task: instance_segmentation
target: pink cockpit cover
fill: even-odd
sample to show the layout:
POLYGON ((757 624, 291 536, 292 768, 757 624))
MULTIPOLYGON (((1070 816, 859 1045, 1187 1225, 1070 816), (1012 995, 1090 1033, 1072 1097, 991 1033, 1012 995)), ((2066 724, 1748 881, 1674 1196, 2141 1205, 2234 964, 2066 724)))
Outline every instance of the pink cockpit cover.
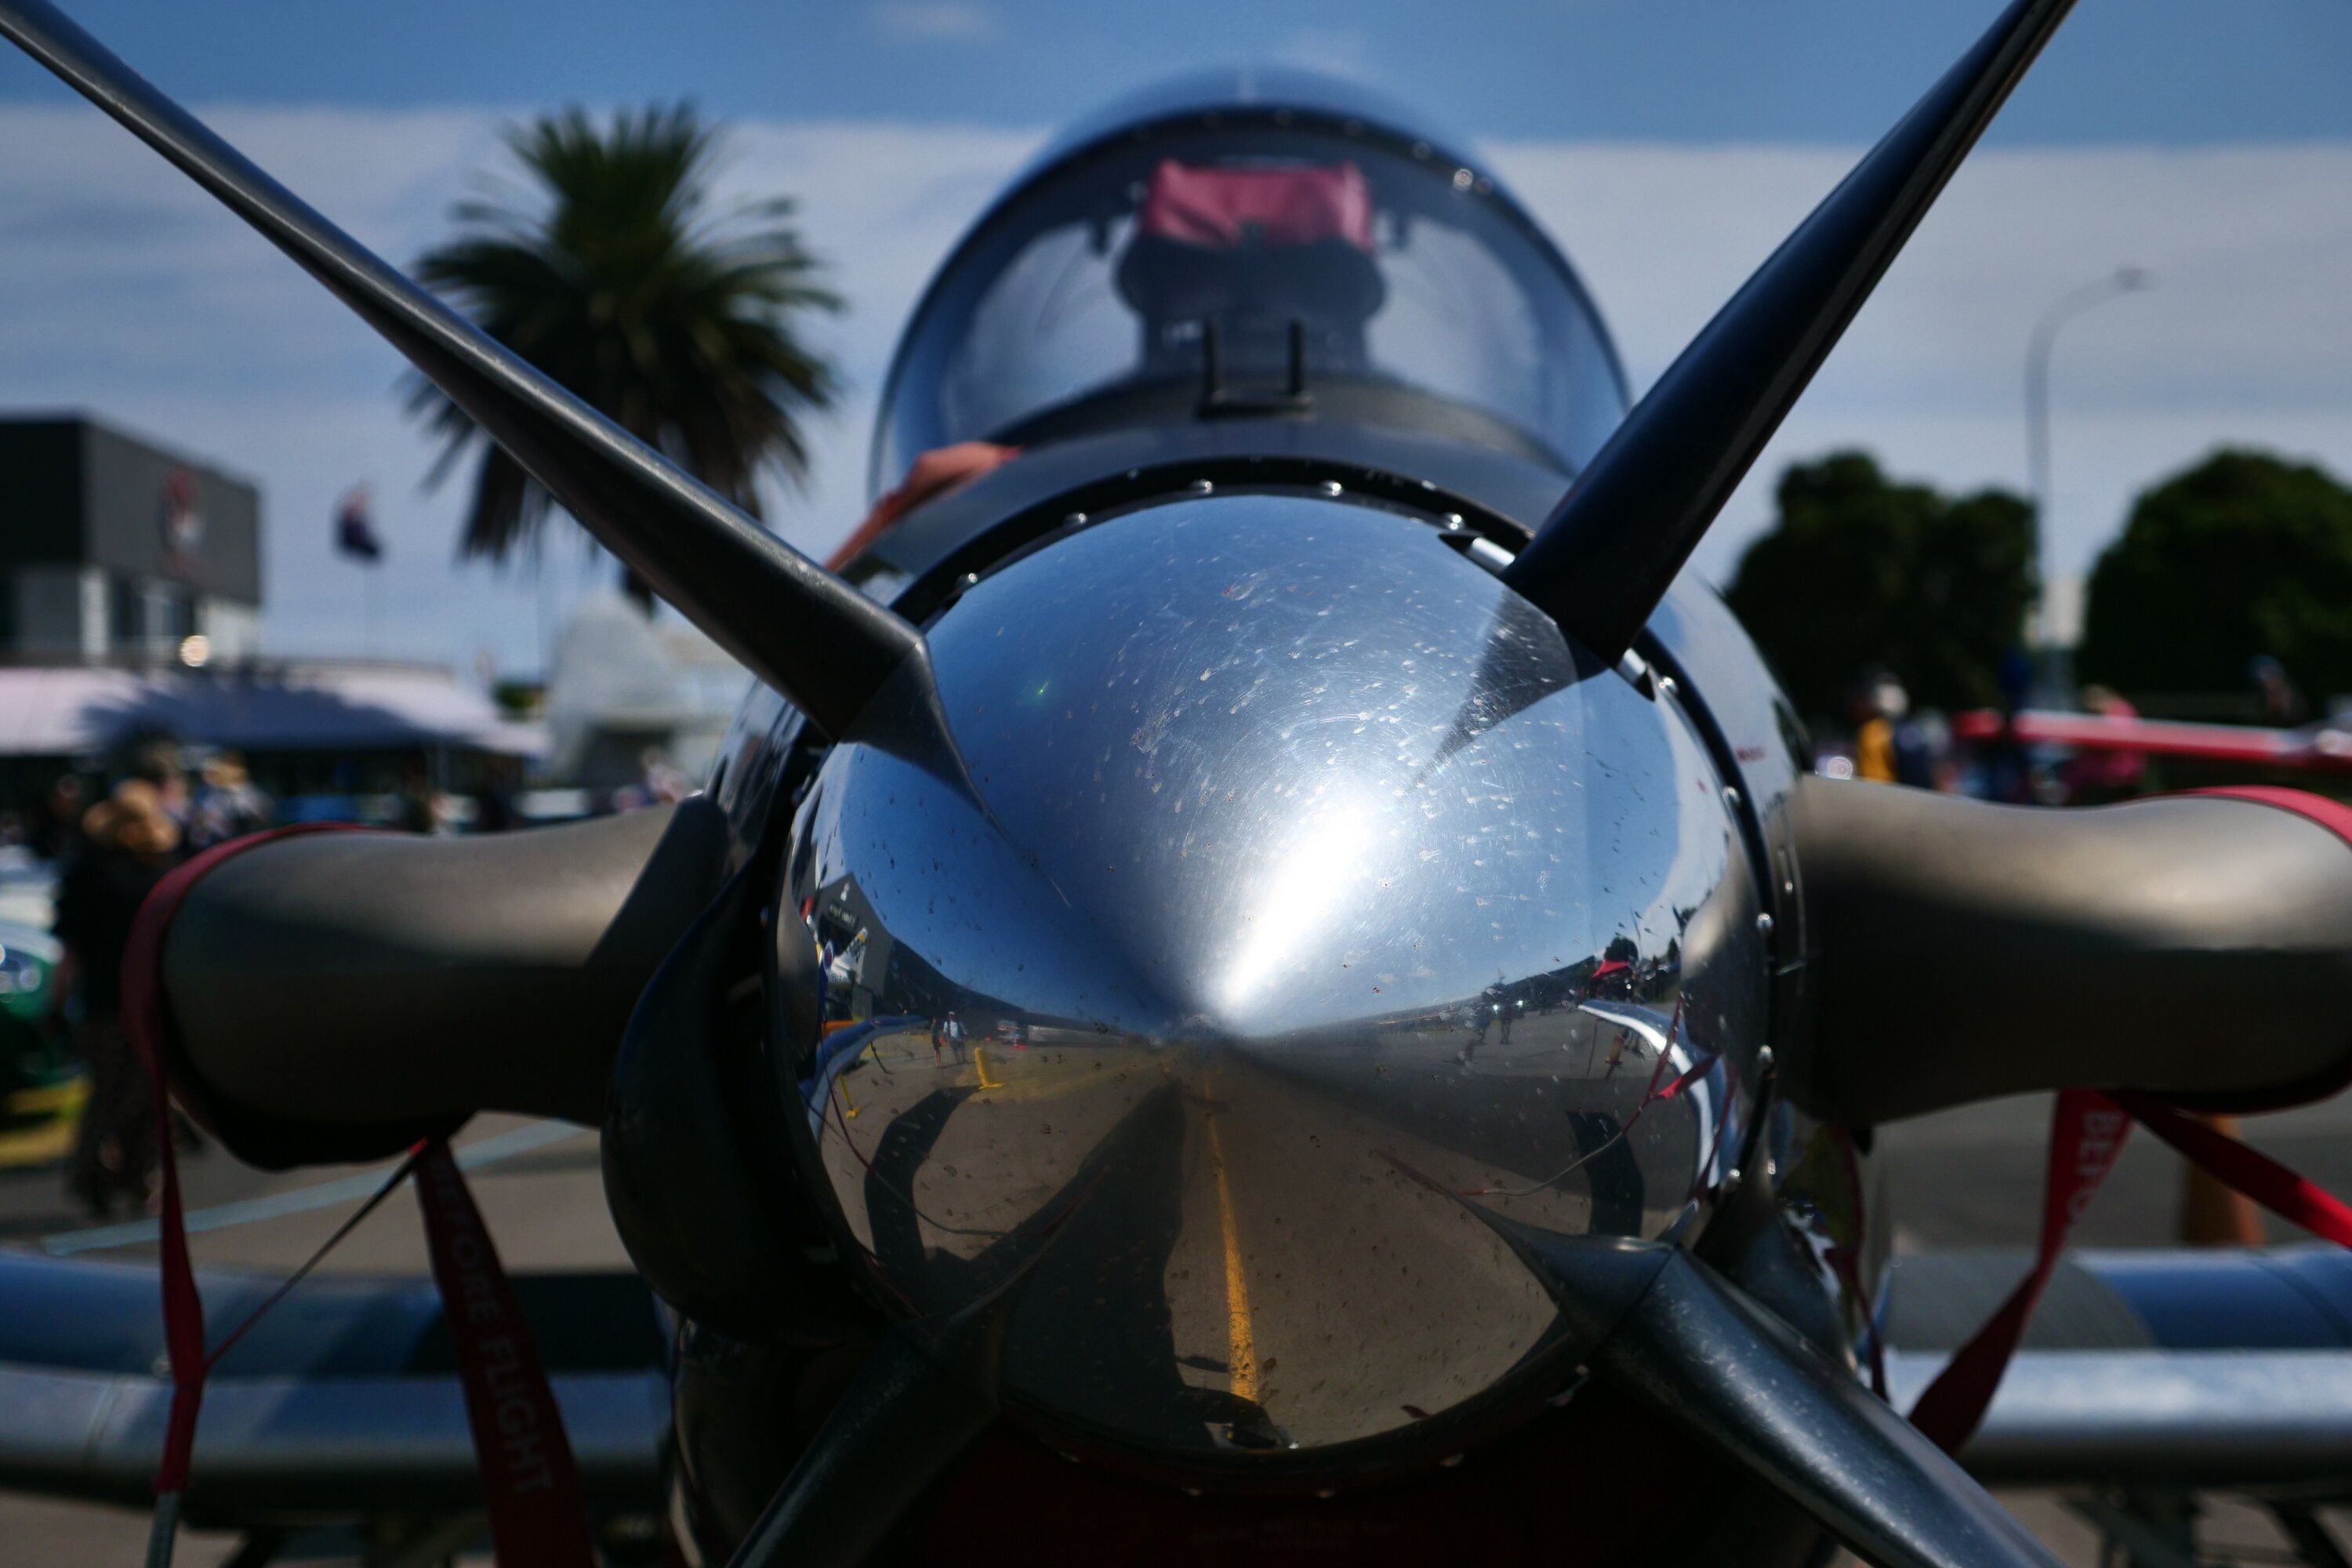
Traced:
POLYGON ((1371 198, 1362 172, 1354 163, 1282 168, 1236 168, 1193 165, 1165 159, 1155 168, 1139 218, 1142 234, 1199 246, 1230 247, 1253 238, 1264 243, 1295 246, 1338 238, 1369 253, 1373 249, 1371 198))

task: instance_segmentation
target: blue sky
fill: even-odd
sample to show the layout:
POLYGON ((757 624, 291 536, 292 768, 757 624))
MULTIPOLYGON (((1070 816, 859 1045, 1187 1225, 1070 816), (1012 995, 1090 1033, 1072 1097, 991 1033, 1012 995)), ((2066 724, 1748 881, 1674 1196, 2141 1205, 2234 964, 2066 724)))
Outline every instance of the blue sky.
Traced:
MULTIPOLYGON (((208 101, 395 107, 535 104, 562 97, 599 102, 687 94, 724 113, 767 118, 900 117, 1025 128, 1185 67, 1276 57, 1313 58, 1423 101, 1447 124, 1486 137, 1845 142, 1874 136, 1993 15, 1991 0, 1591 0, 1433 5, 1404 0, 1190 0, 1182 5, 1108 5, 1097 0, 887 0, 793 5, 720 0, 649 5, 615 0, 384 0, 365 5, 280 0, 197 5, 180 0, 79 0, 74 14, 173 92, 208 101)), ((2352 6, 2340 0, 2084 0, 1992 133, 1995 142, 2207 142, 2352 135, 2352 6)), ((29 66, 0 62, 0 98, 54 97, 29 66)))
MULTIPOLYGON (((100 37, 368 244, 404 262, 445 234, 448 205, 501 164, 499 129, 512 113, 570 100, 603 106, 690 93, 740 121, 727 178, 732 194, 792 193, 851 310, 816 329, 849 386, 840 411, 815 426, 810 485, 772 496, 770 519, 796 545, 821 552, 857 520, 872 396, 906 310, 958 232, 1053 128, 1126 89, 1205 62, 1276 59, 1363 78, 1476 142, 1583 270, 1639 389, 1992 13, 1990 0, 1564 0, 1520 7, 1198 4, 1152 8, 977 0, 875 0, 823 7, 573 4, 343 5, 279 0, 213 6, 83 0, 70 6, 100 37)), ((2153 269, 2157 291, 2105 306, 2065 329, 2053 383, 2057 484, 2049 530, 2054 568, 2078 574, 2116 530, 2135 490, 2231 440, 2352 468, 2352 0, 2085 0, 1827 364, 1696 559, 1718 581, 1769 516, 1769 481, 1788 462, 1845 445, 1869 447, 1898 472, 1956 489, 2023 483, 2020 374, 2026 331, 2049 300, 2125 262, 2153 269)), ((366 640, 361 570, 332 557, 329 524, 344 487, 369 480, 391 554, 381 573, 375 652, 532 670, 564 610, 607 575, 568 542, 539 574, 452 563, 463 485, 421 489, 433 450, 399 409, 400 362, 302 276, 105 119, 0 48, 0 409, 82 407, 258 480, 265 491, 267 641, 280 653, 359 652, 366 640)))

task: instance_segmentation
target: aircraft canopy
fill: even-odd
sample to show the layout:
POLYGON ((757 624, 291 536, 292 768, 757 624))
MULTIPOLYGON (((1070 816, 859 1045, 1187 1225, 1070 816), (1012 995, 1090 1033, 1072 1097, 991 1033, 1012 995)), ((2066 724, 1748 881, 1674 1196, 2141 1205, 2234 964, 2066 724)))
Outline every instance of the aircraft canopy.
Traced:
POLYGON ((1118 127, 1050 155, 984 217, 940 271, 907 331, 883 401, 872 482, 888 488, 922 450, 972 438, 1030 446, 1124 426, 1251 413, 1303 415, 1410 429, 1439 429, 1575 471, 1624 414, 1622 377, 1597 315, 1565 259, 1489 177, 1429 142, 1365 120, 1263 100, 1118 127))

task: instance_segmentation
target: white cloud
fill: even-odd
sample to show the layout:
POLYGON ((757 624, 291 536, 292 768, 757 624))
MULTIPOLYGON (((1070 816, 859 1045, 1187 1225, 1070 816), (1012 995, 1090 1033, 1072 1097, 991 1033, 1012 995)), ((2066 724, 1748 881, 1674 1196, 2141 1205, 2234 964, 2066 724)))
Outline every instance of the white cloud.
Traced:
MULTIPOLYGON (((330 526, 338 497, 354 481, 368 479, 390 556, 380 570, 375 651, 469 666, 481 647, 509 670, 537 667, 549 623, 610 576, 572 539, 552 543, 543 571, 454 564, 453 543, 466 489, 462 474, 429 494, 420 488, 434 451, 403 415, 396 393, 405 364, 323 290, 152 153, 89 110, 0 108, 0 409, 83 408, 257 480, 264 489, 266 639, 278 652, 361 652, 366 594, 362 570, 333 556, 330 526)), ((799 220, 853 309, 812 329, 845 370, 851 396, 812 431, 815 468, 806 490, 770 496, 770 521, 802 548, 822 551, 848 531, 865 507, 864 451, 877 388, 898 330, 931 268, 1000 183, 1035 148, 1036 135, 975 128, 743 124, 723 171, 721 195, 784 190, 801 198, 799 220)), ((225 110, 205 114, 224 135, 384 257, 404 261, 441 237, 449 203, 468 193, 479 171, 504 167, 496 113, 225 110)))
POLYGON ((994 39, 1002 33, 1000 19, 994 8, 967 0, 878 0, 867 13, 877 32, 895 42, 929 44, 984 42, 994 39))
POLYGON ((1274 46, 1271 57, 1284 64, 1360 81, 1374 81, 1378 77, 1371 35, 1360 29, 1332 28, 1302 28, 1288 35, 1274 46))
MULTIPOLYGON (((2158 291, 2103 307, 2066 329, 2055 372, 2056 558, 2076 570, 2116 526, 2132 491, 2225 440, 2252 441, 2352 468, 2352 144, 2204 149, 1992 149, 1962 172, 1749 479, 1699 560, 1719 576, 1769 513, 1769 484, 1789 460, 1845 444, 1874 447, 1899 472, 1954 487, 2021 483, 2021 360, 2032 316, 2063 289, 2126 260, 2152 268, 2158 291)), ((481 647, 511 669, 537 663, 541 603, 530 579, 450 563, 462 481, 427 497, 416 488, 432 454, 393 395, 403 365, 322 291, 170 169, 92 110, 9 106, 0 121, 0 408, 84 406, 256 478, 266 489, 268 637, 281 651, 352 651, 362 637, 362 580, 328 545, 334 500, 352 481, 370 479, 392 555, 383 576, 379 650, 467 665, 481 647)), ((805 493, 774 496, 769 516, 795 544, 822 551, 862 512, 871 402, 907 310, 954 238, 1038 144, 1039 134, 958 126, 803 121, 742 125, 724 179, 730 191, 789 191, 853 310, 815 331, 844 367, 853 395, 813 433, 815 469, 805 493)), ((1636 385, 1646 384, 1852 160, 1849 149, 1506 143, 1492 149, 1501 171, 1580 266, 1619 338, 1636 385)), ((210 116, 226 135, 385 256, 406 259, 441 236, 447 205, 500 158, 493 113, 220 110, 210 116)), ((551 553, 551 610, 586 591, 589 570, 569 544, 551 553)))
MULTIPOLYGON (((2136 490, 2226 440, 2265 444, 2318 458, 2352 478, 2352 144, 2193 148, 1988 149, 1956 176, 1759 463, 1698 558, 1712 574, 1727 575, 1740 544, 1769 519, 1770 485, 1790 460, 1839 445, 1869 446, 1904 471, 1949 486, 2023 485, 2022 359, 2032 321, 2057 296, 2126 262, 2149 268, 2158 289, 2104 306, 2065 327, 2054 358, 2052 562, 2058 572, 2079 572, 2117 527, 2136 490)), ((1853 163, 1855 149, 1505 145, 1493 149, 1503 174, 1578 263, 1613 327, 1637 388, 1654 380, 1719 304, 1853 163)))

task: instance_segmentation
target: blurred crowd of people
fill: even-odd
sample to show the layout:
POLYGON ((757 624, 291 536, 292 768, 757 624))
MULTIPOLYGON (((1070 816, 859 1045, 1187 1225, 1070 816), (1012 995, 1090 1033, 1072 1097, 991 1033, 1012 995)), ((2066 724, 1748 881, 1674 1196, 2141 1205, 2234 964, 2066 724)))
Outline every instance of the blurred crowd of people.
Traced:
POLYGON ((240 758, 232 752, 215 752, 191 773, 174 745, 161 743, 141 749, 101 798, 84 805, 81 778, 68 774, 53 784, 34 850, 58 864, 54 927, 64 954, 51 987, 55 1021, 74 1033, 89 1086, 67 1178, 71 1194, 96 1217, 106 1218, 119 1204, 142 1213, 151 1205, 157 1155, 154 1090, 122 1027, 121 992, 124 958, 136 912, 157 883, 188 855, 269 826, 273 804, 253 784, 240 758))
MULTIPOLYGON (((1849 694, 1847 714, 1852 736, 1823 746, 1816 757, 1817 770, 1830 776, 1902 784, 2011 804, 2094 805, 2134 797, 2147 786, 2147 758, 2130 751, 2083 752, 2058 759, 2039 755, 2007 739, 1970 743, 1958 739, 1948 716, 1933 710, 1915 710, 1901 679, 1886 669, 1874 668, 1861 672, 1849 694)), ((2080 691, 2079 705, 2085 713, 2120 719, 2138 716, 2133 705, 2111 689, 2091 684, 2080 691)), ((2002 671, 2004 711, 2012 713, 2024 705, 2032 674, 2021 658, 2002 671)))
MULTIPOLYGON (((66 1178, 72 1195, 96 1218, 152 1209, 157 1159, 154 1091, 122 1028, 121 993, 125 954, 136 913, 150 892, 175 866, 217 844, 270 827, 281 817, 280 805, 257 785, 240 755, 226 751, 187 752, 172 741, 157 741, 131 752, 109 773, 58 775, 35 813, 0 813, 0 846, 53 868, 53 932, 63 952, 50 979, 48 1027, 70 1041, 89 1086, 66 1178)), ((419 833, 497 832, 521 826, 528 819, 512 787, 487 788, 465 796, 435 788, 422 760, 403 768, 396 789, 363 818, 371 824, 419 833)), ((582 797, 573 814, 626 810, 682 799, 693 787, 690 780, 656 751, 646 752, 639 778, 624 789, 582 797)), ((296 798, 283 814, 296 820, 350 819, 319 816, 312 801, 296 798)), ((181 1122, 178 1134, 193 1145, 196 1134, 181 1122)))

